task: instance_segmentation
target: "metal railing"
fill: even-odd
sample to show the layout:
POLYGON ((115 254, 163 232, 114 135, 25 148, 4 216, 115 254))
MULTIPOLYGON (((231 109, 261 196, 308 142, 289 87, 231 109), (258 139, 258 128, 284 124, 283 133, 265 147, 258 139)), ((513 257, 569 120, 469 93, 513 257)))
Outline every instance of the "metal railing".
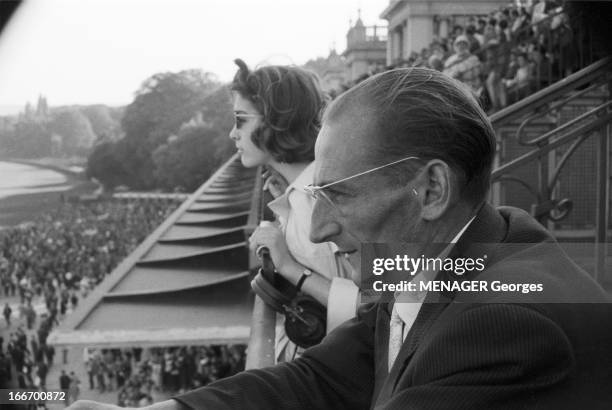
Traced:
POLYGON ((378 26, 374 25, 372 26, 366 26, 366 41, 368 42, 387 41, 387 27, 382 25, 378 26))
MULTIPOLYGON (((612 85, 611 81, 612 59, 606 58, 562 80, 495 114, 490 118, 494 127, 498 132, 503 126, 516 129, 512 140, 527 151, 515 158, 504 158, 503 152, 498 159, 500 165, 493 173, 493 183, 518 183, 528 191, 535 201, 531 207, 531 213, 542 224, 556 223, 567 217, 573 209, 575 199, 560 195, 557 188, 563 171, 571 158, 586 141, 597 139, 596 145, 596 173, 593 183, 596 189, 595 218, 593 237, 596 247, 594 275, 600 282, 604 279, 606 256, 605 247, 600 245, 606 244, 610 209, 609 194, 610 176, 609 165, 610 159, 609 144, 612 120, 612 85), (592 103, 583 113, 563 123, 558 119, 558 113, 565 107, 594 94, 598 97, 591 99, 592 103), (527 131, 539 121, 557 118, 551 125, 549 130, 535 137, 529 137, 527 131), (517 176, 515 172, 535 163, 537 172, 528 178, 517 176), (557 158, 551 158, 550 152, 557 152, 557 158)), ((501 140, 501 144, 511 142, 501 140)))

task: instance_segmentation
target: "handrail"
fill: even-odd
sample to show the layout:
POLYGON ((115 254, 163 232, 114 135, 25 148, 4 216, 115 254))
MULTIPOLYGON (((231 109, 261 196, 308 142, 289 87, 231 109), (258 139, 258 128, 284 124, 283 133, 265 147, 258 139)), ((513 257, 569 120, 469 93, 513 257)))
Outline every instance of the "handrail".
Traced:
POLYGON ((502 175, 521 167, 535 159, 541 157, 554 149, 566 144, 567 142, 580 136, 591 132, 598 129, 612 121, 612 113, 599 118, 596 121, 580 126, 556 139, 552 142, 534 149, 507 163, 499 167, 492 172, 492 180, 495 181, 499 179, 502 175))
POLYGON ((563 124, 558 127, 535 138, 531 140, 527 141, 522 140, 522 138, 519 138, 519 142, 522 145, 530 146, 542 144, 545 140, 550 140, 554 135, 571 127, 585 119, 612 105, 612 101, 609 101, 563 124))
POLYGON ((594 237, 596 246, 594 276, 595 280, 604 281, 606 272, 606 253, 601 245, 607 243, 608 226, 610 178, 609 173, 609 140, 612 133, 612 102, 611 98, 612 84, 612 57, 606 57, 498 112, 490 116, 493 127, 498 130, 505 125, 517 126, 514 138, 505 138, 505 143, 532 148, 527 152, 511 160, 501 158, 502 164, 492 172, 492 182, 499 183, 508 181, 520 184, 536 197, 531 206, 531 214, 543 224, 560 221, 566 217, 574 207, 572 198, 559 196, 560 191, 556 189, 563 169, 582 144, 589 139, 598 141, 596 181, 596 208, 594 237), (553 112, 560 114, 562 107, 586 96, 595 96, 594 103, 580 108, 585 112, 561 123, 562 116, 557 116, 557 121, 552 123, 554 129, 538 132, 537 136, 526 135, 530 125, 539 118, 543 118, 553 112), (536 164, 536 171, 523 180, 514 173, 528 164, 536 164), (561 157, 551 158, 548 154, 564 146, 561 157))
POLYGON ((599 83, 594 83, 581 90, 573 93, 564 99, 549 104, 546 110, 536 110, 533 114, 526 117, 519 126, 516 132, 516 138, 521 145, 532 145, 530 141, 524 141, 522 134, 526 127, 534 120, 542 117, 550 113, 557 111, 569 103, 569 102, 581 97, 586 94, 601 86, 599 83))
POLYGON ((533 111, 563 96, 568 92, 591 82, 612 68, 612 58, 606 57, 574 73, 550 86, 543 89, 491 115, 490 120, 495 129, 503 125, 519 118, 524 115, 533 111))

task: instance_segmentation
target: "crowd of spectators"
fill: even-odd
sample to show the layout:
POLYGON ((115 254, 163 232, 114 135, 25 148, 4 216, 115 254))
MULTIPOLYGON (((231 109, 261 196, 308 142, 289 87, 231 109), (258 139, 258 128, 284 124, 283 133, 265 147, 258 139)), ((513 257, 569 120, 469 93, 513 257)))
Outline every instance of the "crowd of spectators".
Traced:
POLYGON ((22 326, 19 326, 15 332, 11 333, 5 348, 3 338, 0 336, 0 388, 7 388, 10 382, 14 379, 18 388, 28 388, 36 386, 45 387, 46 383, 46 378, 49 368, 53 365, 55 352, 54 347, 40 344, 36 337, 28 337, 22 326))
MULTIPOLYGON (((569 74, 577 69, 575 51, 572 46, 572 35, 567 16, 563 11, 561 0, 536 0, 510 4, 484 15, 466 17, 467 23, 454 25, 446 38, 435 37, 431 44, 419 52, 414 51, 406 58, 389 67, 379 68, 376 72, 398 67, 420 66, 435 69, 461 81, 469 86, 489 112, 496 111, 569 74)), ((356 81, 364 80, 369 75, 365 75, 356 81)))
POLYGON ((97 284, 158 225, 178 206, 178 201, 170 199, 153 200, 106 200, 83 203, 65 203, 59 209, 41 216, 38 220, 10 229, 0 231, 0 292, 7 296, 18 295, 22 306, 30 304, 34 296, 43 297, 50 314, 57 308, 63 316, 70 305, 78 305, 79 294, 82 298, 97 284))
MULTIPOLYGON (((37 389, 43 391, 48 391, 47 377, 55 361, 55 348, 39 338, 41 334, 28 336, 23 326, 18 326, 15 331, 11 333, 5 349, 3 337, 0 337, 0 388, 37 389)), ((60 390, 65 393, 66 404, 78 400, 80 388, 80 381, 73 370, 69 375, 62 369, 59 381, 60 390)), ((40 327, 51 326, 48 322, 53 321, 51 317, 43 315, 40 327)), ((40 408, 40 406, 30 406, 34 408, 40 408)))
POLYGON ((100 393, 117 390, 117 405, 124 407, 136 407, 153 402, 153 391, 170 395, 202 386, 221 378, 230 376, 244 369, 245 359, 245 345, 218 346, 148 348, 114 349, 84 349, 84 363, 88 374, 89 390, 97 389, 100 393))
MULTIPOLYGON (((6 349, 0 336, 0 389, 12 382, 21 388, 45 388, 47 372, 53 364, 55 349, 47 343, 47 338, 52 329, 70 311, 77 307, 80 298, 86 297, 93 287, 97 284, 156 227, 178 206, 179 202, 173 199, 143 200, 104 200, 92 202, 65 203, 56 210, 43 215, 35 221, 12 228, 0 231, 0 294, 8 299, 19 299, 18 307, 5 302, 2 309, 8 339, 6 349), (26 329, 13 323, 16 316, 24 320, 26 329)), ((75 382, 65 380, 76 393, 75 382)))
MULTIPOLYGON (((64 316, 76 308, 80 299, 85 297, 128 254, 179 205, 179 201, 170 199, 144 200, 106 200, 83 203, 65 203, 57 210, 44 215, 34 222, 0 232, 0 294, 19 301, 18 308, 7 303, 1 306, 6 328, 11 332, 6 348, 0 336, 0 389, 12 385, 22 388, 46 388, 48 372, 55 360, 55 349, 47 343, 48 335, 64 316), (16 316, 23 320, 24 326, 15 323, 16 316), (38 304, 45 308, 34 308, 38 304)), ((85 349, 83 357, 89 388, 102 392, 117 391, 117 401, 120 406, 138 406, 153 401, 153 391, 168 395, 205 385, 215 380, 232 375, 244 369, 246 347, 242 345, 221 346, 116 349, 85 349)), ((74 372, 62 369, 59 378, 59 386, 66 394, 69 403, 79 399, 81 382, 74 372)), ((66 365, 66 350, 61 361, 66 365)))

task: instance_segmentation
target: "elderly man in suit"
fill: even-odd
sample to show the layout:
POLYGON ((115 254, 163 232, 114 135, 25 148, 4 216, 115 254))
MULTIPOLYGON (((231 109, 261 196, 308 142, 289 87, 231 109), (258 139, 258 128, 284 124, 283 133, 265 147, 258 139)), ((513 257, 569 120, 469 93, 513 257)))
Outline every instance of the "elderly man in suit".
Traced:
MULTIPOLYGON (((470 93, 452 79, 430 69, 398 69, 373 76, 340 96, 326 111, 316 147, 315 186, 308 188, 316 197, 311 236, 314 242, 333 241, 360 273, 362 243, 418 243, 418 254, 431 255, 433 243, 448 243, 445 256, 456 258, 488 254, 486 269, 459 276, 442 269, 435 278, 446 283, 467 281, 538 283, 543 291, 505 300, 497 294, 454 291, 428 291, 425 300, 401 304, 401 293, 389 301, 361 306, 358 315, 330 333, 322 343, 307 350, 300 359, 273 367, 248 371, 152 406, 158 409, 534 409, 608 408, 612 400, 612 331, 609 322, 611 310, 605 292, 567 257, 548 232, 526 213, 514 208, 495 209, 486 203, 495 148, 494 133, 487 118, 470 93)), ((72 408, 107 408, 111 406, 82 401, 72 408)))

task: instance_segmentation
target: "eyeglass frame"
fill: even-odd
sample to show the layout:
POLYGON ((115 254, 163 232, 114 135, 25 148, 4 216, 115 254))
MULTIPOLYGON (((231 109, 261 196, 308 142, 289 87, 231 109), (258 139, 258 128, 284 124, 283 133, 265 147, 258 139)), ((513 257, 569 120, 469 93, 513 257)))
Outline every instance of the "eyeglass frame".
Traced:
POLYGON ((331 206, 338 210, 337 205, 329 197, 323 190, 329 187, 355 178, 360 176, 365 175, 390 166, 412 159, 421 159, 415 156, 411 156, 396 161, 361 172, 354 175, 343 178, 339 180, 328 183, 322 186, 316 186, 311 184, 304 186, 304 190, 309 194, 317 201, 321 195, 331 206))
POLYGON ((260 114, 242 113, 234 113, 234 117, 241 118, 258 118, 264 116, 260 114))

